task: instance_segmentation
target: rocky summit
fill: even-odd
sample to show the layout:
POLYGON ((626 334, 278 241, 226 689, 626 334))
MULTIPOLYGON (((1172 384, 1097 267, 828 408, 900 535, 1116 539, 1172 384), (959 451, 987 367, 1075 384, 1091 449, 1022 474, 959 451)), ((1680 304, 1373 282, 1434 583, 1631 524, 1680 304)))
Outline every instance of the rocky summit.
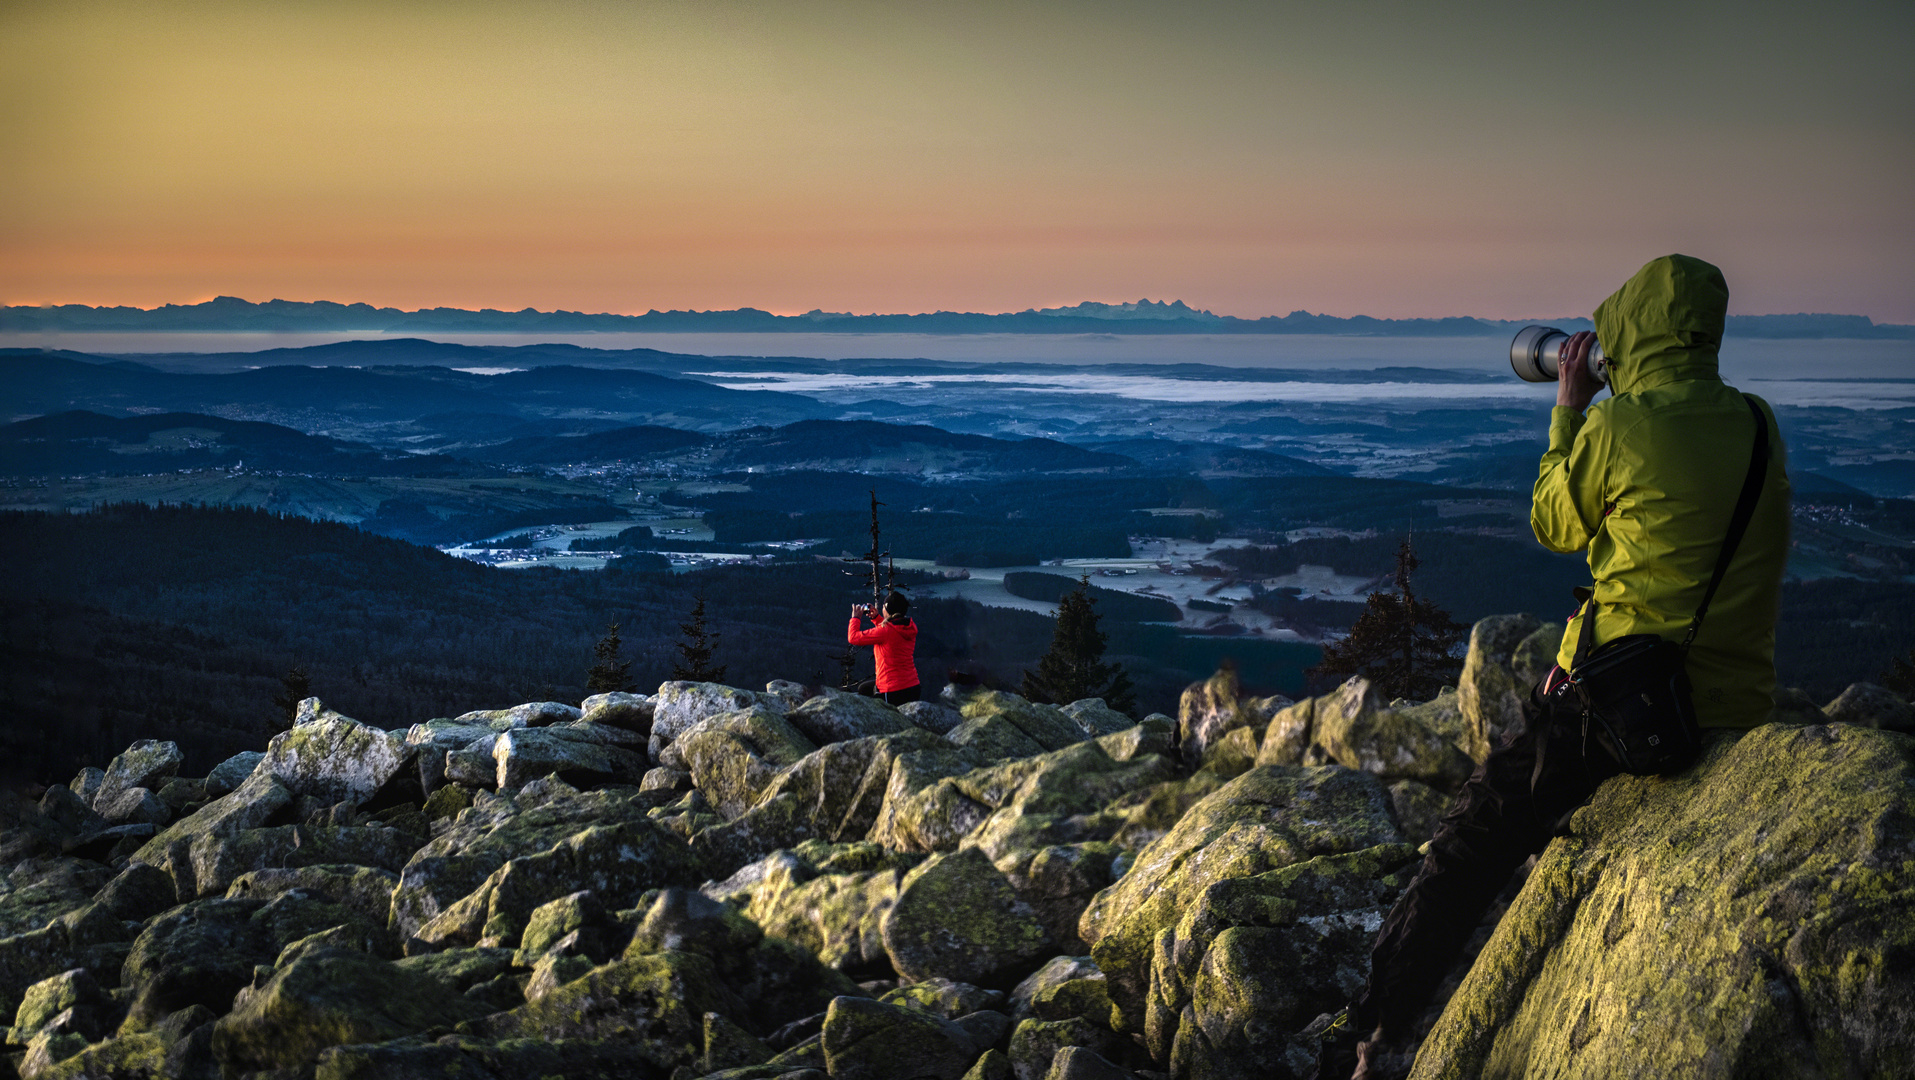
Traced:
MULTIPOLYGON (((1186 691, 1178 716, 1126 717, 1093 700, 1052 707, 988 688, 905 707, 782 681, 759 690, 686 682, 572 703, 538 702, 381 730, 307 699, 290 729, 194 778, 173 744, 145 740, 65 783, 7 802, 0 842, 0 1009, 11 1018, 0 1076, 302 1080, 621 1078, 668 1080, 1092 1080, 1309 1076, 1328 1016, 1362 988, 1371 940, 1458 786, 1512 726, 1562 627, 1512 615, 1477 624, 1458 686, 1427 702, 1385 701, 1361 678, 1306 701, 1247 695, 1228 669, 1186 691)), ((1383 1057, 1383 1071, 1425 1078, 1546 1076, 1915 1076, 1915 710, 1887 690, 1858 685, 1825 706, 1783 690, 1772 723, 1746 733, 1714 733, 1699 763, 1676 777, 1611 780, 1505 894, 1410 1044, 1383 1057)))

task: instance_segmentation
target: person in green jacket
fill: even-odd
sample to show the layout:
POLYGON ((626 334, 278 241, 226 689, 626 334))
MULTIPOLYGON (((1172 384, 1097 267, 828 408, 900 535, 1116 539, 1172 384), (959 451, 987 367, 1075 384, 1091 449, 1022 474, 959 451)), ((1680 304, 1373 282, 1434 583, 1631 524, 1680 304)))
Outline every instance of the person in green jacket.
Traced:
MULTIPOLYGON (((1533 491, 1531 522, 1537 540, 1554 552, 1586 551, 1595 585, 1563 635, 1555 667, 1532 691, 1520 726, 1480 764, 1431 840, 1423 864, 1378 931, 1366 993, 1342 1015, 1324 1041, 1318 1078, 1371 1076, 1371 1058, 1408 1033, 1463 944, 1517 866, 1545 846, 1563 820, 1620 769, 1596 740, 1582 739, 1582 708, 1568 679, 1585 619, 1594 618, 1597 643, 1644 632, 1680 641, 1703 597, 1749 466, 1756 424, 1744 395, 1722 381, 1717 368, 1729 293, 1719 268, 1687 255, 1653 259, 1595 311, 1596 332, 1575 334, 1564 348, 1548 443, 1533 491), (1590 406, 1603 385, 1587 373, 1585 359, 1598 339, 1607 355, 1609 400, 1590 406)), ((1752 397, 1768 430, 1770 454, 1754 513, 1686 659, 1698 721, 1705 727, 1748 728, 1766 721, 1772 706, 1774 629, 1788 541, 1790 498, 1782 441, 1767 403, 1752 397)))

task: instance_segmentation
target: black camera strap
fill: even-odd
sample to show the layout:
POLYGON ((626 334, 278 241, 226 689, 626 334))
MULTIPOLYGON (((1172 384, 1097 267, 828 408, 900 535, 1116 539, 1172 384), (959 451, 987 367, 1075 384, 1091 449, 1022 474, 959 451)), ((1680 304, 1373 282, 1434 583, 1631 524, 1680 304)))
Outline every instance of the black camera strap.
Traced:
MULTIPOLYGON (((1756 430, 1749 466, 1723 542, 1703 597, 1680 645, 1686 654, 1698 634, 1701 623, 1751 520, 1762 489, 1770 452, 1767 420, 1753 398, 1744 393, 1744 400, 1755 420, 1756 430)), ((1574 667, 1581 667, 1595 646, 1594 626, 1596 619, 1592 595, 1584 604, 1583 623, 1573 663, 1574 667)))

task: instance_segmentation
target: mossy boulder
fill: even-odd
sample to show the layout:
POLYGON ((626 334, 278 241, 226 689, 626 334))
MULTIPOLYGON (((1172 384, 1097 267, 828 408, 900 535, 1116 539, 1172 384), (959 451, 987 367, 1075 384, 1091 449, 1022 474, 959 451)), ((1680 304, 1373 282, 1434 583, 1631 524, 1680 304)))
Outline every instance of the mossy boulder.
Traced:
POLYGON ((1474 624, 1456 694, 1466 737, 1458 744, 1472 760, 1481 761, 1501 737, 1521 725, 1523 706, 1534 683, 1553 665, 1563 631, 1563 623, 1542 621, 1529 614, 1488 616, 1474 624))
POLYGON ((1412 1076, 1419 1079, 1577 1074, 1596 1061, 1611 1075, 1698 1076, 1915 1075, 1915 771, 1915 738, 1842 724, 1800 727, 1775 724, 1713 739, 1696 766, 1671 778, 1620 777, 1605 784, 1546 851, 1419 1051, 1412 1076))
POLYGON ((494 765, 494 785, 501 790, 517 788, 541 777, 554 774, 575 785, 610 783, 637 783, 651 766, 648 755, 611 742, 592 739, 588 733, 568 731, 558 727, 516 729, 502 733, 492 743, 491 753, 494 765))
POLYGON ((977 850, 937 854, 904 875, 896 901, 883 918, 882 936, 893 966, 902 978, 914 980, 937 976, 987 986, 1010 986, 1032 970, 1055 949, 1035 911, 1017 897, 1009 881, 977 850))
POLYGON ((459 1031, 475 1038, 500 1042, 516 1039, 571 1040, 623 1046, 634 1060, 633 1075, 653 1069, 663 1076, 679 1065, 690 1066, 701 1055, 706 1012, 742 1016, 743 1004, 720 982, 709 957, 677 951, 628 955, 598 968, 512 1010, 462 1024, 459 1031))
POLYGON ((656 702, 651 695, 621 692, 610 692, 588 696, 580 705, 581 717, 584 721, 615 726, 641 734, 649 735, 656 702))
POLYGON ((1008 1020, 997 1013, 982 1013, 952 1021, 941 1020, 921 1010, 846 995, 832 1000, 824 1022, 822 1044, 831 1080, 895 1080, 906 1077, 928 1080, 961 1080, 979 1055, 999 1039, 1008 1020))
POLYGON ((1088 733, 1069 715, 1057 707, 1029 701, 1012 693, 983 689, 967 697, 959 710, 966 721, 946 736, 956 742, 962 741, 959 736, 973 722, 1001 720, 1038 747, 1039 752, 1057 750, 1086 738, 1088 733))
POLYGON ((1298 1035, 1317 1014, 1336 1010, 1360 994, 1367 980, 1369 955, 1378 927, 1419 863, 1414 846, 1390 844, 1346 854, 1319 857, 1269 872, 1217 881, 1204 889, 1176 925, 1154 940, 1145 1021, 1146 1046, 1155 1059, 1169 1063, 1173 1075, 1200 1080, 1220 1080, 1240 1076, 1308 1076, 1315 1065, 1315 1046, 1298 1035))
POLYGON ((205 779, 204 795, 209 799, 221 797, 238 788, 253 773, 264 756, 262 751, 242 751, 223 760, 210 771, 205 779))
POLYGON ((106 984, 110 984, 124 956, 124 942, 132 936, 125 922, 117 917, 106 905, 94 902, 63 914, 40 929, 0 939, 0 1016, 16 1011, 26 990, 35 983, 77 967, 85 967, 106 984))
MULTIPOLYGON (((392 922, 403 937, 416 934, 420 927, 484 884, 491 874, 511 859, 544 851, 590 826, 609 827, 648 820, 648 807, 629 793, 613 790, 578 792, 562 787, 545 789, 546 794, 497 795, 482 793, 430 842, 419 849, 400 872, 400 883, 393 895, 392 922)), ((551 899, 580 887, 575 885, 543 898, 551 899)))
POLYGON ((1008 1052, 1016 1080, 1046 1080, 1060 1051, 1073 1047, 1104 1051, 1114 1055, 1120 1052, 1119 1037, 1109 1027, 1078 1017, 1056 1020, 1028 1018, 1019 1022, 1011 1035, 1008 1052))
POLYGON ((288 825, 272 828, 243 830, 228 836, 208 836, 195 841, 190 850, 195 886, 202 895, 222 895, 243 875, 267 869, 352 865, 397 872, 426 841, 409 831, 389 827, 288 825))
POLYGON ((157 790, 168 780, 175 776, 185 756, 175 742, 140 739, 116 756, 105 770, 98 788, 91 801, 95 809, 104 813, 104 807, 113 805, 125 793, 133 789, 157 790))
POLYGON ((290 943, 336 927, 358 925, 365 935, 384 934, 383 926, 364 924, 352 910, 296 892, 265 902, 252 899, 205 899, 184 904, 150 921, 139 934, 123 966, 121 981, 132 997, 127 1033, 147 1030, 170 1013, 198 1003, 221 1013, 230 1008, 235 992, 252 981, 255 966, 271 963, 290 943))
POLYGON ((750 708, 759 700, 752 692, 716 683, 673 680, 661 684, 654 699, 654 714, 650 733, 653 747, 662 747, 702 720, 750 708))
POLYGON ((1455 740, 1468 738, 1459 725, 1461 711, 1453 707, 1454 695, 1442 695, 1427 704, 1385 708, 1370 681, 1359 676, 1351 678, 1334 692, 1314 700, 1312 741, 1329 761, 1373 773, 1387 780, 1413 779, 1443 790, 1456 790, 1470 776, 1475 764, 1455 740))
POLYGON ((904 872, 891 868, 873 873, 805 875, 788 871, 776 874, 752 893, 745 913, 770 935, 788 940, 807 949, 826 965, 839 969, 861 972, 889 968, 889 956, 884 947, 882 933, 883 921, 897 901, 904 872))
POLYGON ((912 723, 895 708, 877 699, 854 694, 831 692, 804 701, 785 715, 791 725, 813 743, 820 746, 842 741, 895 734, 913 727, 912 723))
POLYGON ((269 868, 250 872, 235 878, 225 894, 232 899, 270 900, 295 892, 322 899, 352 911, 368 924, 384 925, 389 915, 391 894, 398 882, 397 873, 383 867, 351 864, 318 864, 293 868, 269 868))
POLYGON ((23 933, 43 928, 56 919, 88 904, 113 875, 111 870, 93 861, 69 857, 44 856, 21 861, 0 878, 0 936, 23 933))
POLYGON ((1170 831, 1144 849, 1125 875, 1094 898, 1080 921, 1079 932, 1109 982, 1110 994, 1132 1030, 1141 1031, 1153 944, 1159 932, 1173 927, 1207 887, 1221 880, 1264 873, 1323 855, 1341 854, 1399 841, 1386 790, 1374 775, 1338 767, 1261 766, 1229 782, 1190 808, 1170 831))
POLYGON ((961 722, 964 717, 955 709, 937 702, 920 700, 899 706, 898 712, 915 726, 941 736, 946 734, 961 722))
POLYGON ((1205 681, 1191 684, 1180 697, 1177 731, 1186 763, 1193 768, 1203 764, 1214 745, 1234 731, 1247 727, 1264 728, 1278 711, 1292 703, 1284 696, 1255 697, 1244 694, 1235 667, 1225 667, 1205 681))
POLYGON ((762 706, 701 721, 675 739, 661 754, 661 765, 689 772, 693 784, 728 821, 747 812, 779 772, 817 750, 817 746, 785 721, 783 716, 762 706))
POLYGON ((1823 708, 1823 712, 1829 720, 1867 727, 1915 734, 1915 705, 1886 688, 1869 683, 1854 683, 1823 708))
POLYGON ((407 757, 404 738, 339 715, 333 714, 274 735, 257 770, 275 778, 291 793, 315 798, 325 805, 344 801, 363 802, 391 780, 407 757))
MULTIPOLYGON (((704 872, 683 840, 646 818, 611 825, 586 827, 539 852, 505 861, 471 892, 414 931, 413 936, 437 948, 449 945, 504 947, 516 946, 534 910, 546 903, 582 889, 607 897, 635 896, 649 889, 698 881, 704 872)), ((397 905, 401 891, 393 893, 397 905)))
POLYGON ((27 989, 15 1014, 6 1042, 23 1047, 59 1016, 71 1010, 73 1014, 64 1023, 65 1030, 97 1039, 117 1026, 119 1018, 115 1002, 90 971, 78 967, 34 984, 27 989))
POLYGON ((322 947, 309 950, 279 966, 262 985, 243 992, 230 1013, 217 1022, 213 1035, 214 1054, 228 1074, 252 1070, 297 1067, 314 1061, 321 1050, 336 1045, 382 1042, 485 1015, 485 1008, 419 972, 348 949, 322 947))
POLYGON ((214 800, 193 813, 173 822, 150 839, 132 856, 133 860, 157 867, 168 873, 180 898, 189 899, 201 895, 196 883, 191 855, 193 844, 206 838, 231 836, 244 830, 258 828, 291 803, 293 794, 268 771, 259 769, 230 794, 214 800))

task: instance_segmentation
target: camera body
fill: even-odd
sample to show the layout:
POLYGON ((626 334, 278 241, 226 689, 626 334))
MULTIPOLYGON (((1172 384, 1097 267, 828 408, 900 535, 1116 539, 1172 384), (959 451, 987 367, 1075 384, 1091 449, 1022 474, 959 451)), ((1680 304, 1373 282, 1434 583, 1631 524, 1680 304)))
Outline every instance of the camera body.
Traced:
MULTIPOLYGON (((1518 331, 1511 344, 1510 357, 1512 367, 1518 377, 1527 382, 1558 382, 1562 350, 1571 336, 1558 328, 1531 324, 1518 331)), ((1601 342, 1592 345, 1586 361, 1587 372, 1596 380, 1607 385, 1609 373, 1601 342)))

